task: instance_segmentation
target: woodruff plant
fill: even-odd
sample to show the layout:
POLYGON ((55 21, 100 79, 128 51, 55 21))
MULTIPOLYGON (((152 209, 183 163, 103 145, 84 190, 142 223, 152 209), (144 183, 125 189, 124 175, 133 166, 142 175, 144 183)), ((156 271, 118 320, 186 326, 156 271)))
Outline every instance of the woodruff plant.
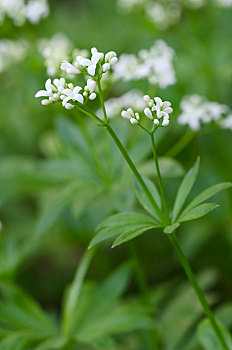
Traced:
POLYGON ((111 72, 111 68, 118 61, 117 54, 113 51, 104 54, 92 47, 90 57, 77 56, 73 64, 65 61, 61 64, 61 70, 66 72, 71 79, 80 74, 87 78, 85 87, 75 86, 72 82, 68 83, 64 78, 52 80, 48 79, 45 85, 45 90, 38 91, 35 97, 43 97, 42 104, 46 105, 59 101, 68 110, 75 108, 92 118, 109 133, 136 178, 137 196, 147 213, 147 215, 135 212, 125 212, 110 216, 98 226, 96 235, 90 243, 90 248, 107 239, 114 238, 113 247, 129 241, 154 228, 161 229, 168 238, 174 249, 213 329, 223 350, 230 350, 223 330, 216 320, 200 287, 176 236, 176 231, 182 222, 189 221, 203 216, 215 209, 218 205, 214 203, 205 203, 208 199, 220 191, 231 187, 231 183, 223 183, 210 187, 201 193, 185 206, 186 200, 196 180, 198 174, 200 161, 198 159, 193 167, 184 178, 178 190, 172 211, 168 206, 160 172, 155 141, 155 134, 160 128, 169 126, 170 116, 173 110, 169 101, 163 101, 158 97, 152 98, 147 95, 143 96, 146 106, 143 113, 139 113, 131 107, 121 112, 121 116, 133 125, 141 128, 150 138, 159 187, 159 192, 154 185, 142 177, 125 148, 112 128, 106 110, 102 90, 102 78, 111 72), (98 116, 87 106, 88 100, 94 100, 98 94, 104 118, 98 116), (150 121, 150 128, 147 127, 147 117, 150 121))

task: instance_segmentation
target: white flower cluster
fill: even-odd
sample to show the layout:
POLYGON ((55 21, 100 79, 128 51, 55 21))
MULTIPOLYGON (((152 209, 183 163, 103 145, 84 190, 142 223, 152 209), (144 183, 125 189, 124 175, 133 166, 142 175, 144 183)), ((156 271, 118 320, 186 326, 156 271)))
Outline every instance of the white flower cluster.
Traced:
MULTIPOLYGON (((105 104, 106 111, 108 118, 112 118, 119 115, 122 109, 127 109, 131 106, 137 110, 139 112, 143 111, 145 107, 145 102, 143 99, 143 95, 141 91, 137 90, 132 90, 128 92, 119 97, 115 98, 111 98, 106 101, 105 104)), ((103 118, 103 114, 101 110, 98 110, 97 114, 102 116, 103 118)))
POLYGON ((19 62, 23 60, 26 56, 28 48, 28 46, 25 41, 21 40, 17 41, 14 41, 6 39, 2 39, 1 41, 0 39, 0 72, 7 70, 10 66, 19 62))
POLYGON ((165 30, 170 26, 179 22, 181 15, 181 8, 180 4, 176 1, 169 1, 166 3, 149 1, 145 6, 144 8, 145 14, 147 18, 150 22, 154 24, 154 26, 161 30, 165 30))
POLYGON ((153 121, 154 125, 158 126, 162 126, 164 127, 169 125, 169 115, 174 111, 171 107, 171 103, 169 101, 165 101, 163 102, 161 98, 157 97, 154 98, 154 100, 149 97, 151 96, 146 95, 145 94, 144 99, 147 104, 147 106, 144 110, 144 112, 145 116, 153 121))
POLYGON ((61 65, 61 70, 65 71, 67 74, 71 75, 82 74, 89 75, 93 77, 97 75, 101 77, 104 73, 108 72, 111 68, 118 60, 116 53, 113 50, 104 55, 104 53, 98 51, 96 48, 91 48, 91 57, 87 58, 81 55, 78 55, 73 63, 68 63, 70 62, 64 61, 61 65))
POLYGON ((176 80, 174 68, 173 66, 174 50, 167 45, 163 40, 157 40, 152 47, 148 50, 141 50, 137 56, 132 54, 122 54, 119 59, 117 63, 114 67, 114 79, 117 80, 129 81, 133 80, 148 79, 151 84, 158 84, 162 88, 166 88, 167 86, 175 84, 176 80))
POLYGON ((74 86, 72 82, 68 84, 64 78, 59 79, 54 79, 52 84, 51 79, 48 79, 45 84, 45 90, 41 90, 36 93, 35 97, 38 98, 43 97, 47 97, 41 101, 42 105, 47 105, 58 101, 62 101, 62 105, 69 110, 75 107, 70 101, 77 102, 83 105, 88 99, 93 100, 96 98, 96 94, 94 91, 96 87, 96 83, 93 79, 88 79, 86 85, 83 90, 80 86, 74 86), (83 91, 81 94, 81 89, 83 91))
POLYGON ((58 71, 63 60, 65 60, 69 59, 73 48, 73 44, 71 42, 64 34, 60 33, 56 33, 49 39, 47 39, 43 38, 39 40, 37 44, 39 52, 43 56, 44 60, 44 64, 47 70, 47 75, 52 76, 56 75, 58 71))
POLYGON ((27 20, 33 24, 37 24, 42 18, 46 18, 49 14, 49 6, 47 0, 31 0, 27 1, 23 0, 0 0, 0 24, 3 23, 6 16, 12 19, 15 25, 20 26, 24 24, 26 20, 27 20))
POLYGON ((199 9, 211 3, 219 7, 232 7, 232 0, 175 0, 154 0, 156 1, 148 0, 117 0, 117 7, 120 13, 125 14, 138 10, 142 11, 145 15, 148 20, 154 24, 157 29, 164 30, 170 26, 178 22, 181 16, 183 6, 194 9, 199 9))
MULTIPOLYGON (((149 95, 145 95, 143 99, 147 106, 147 107, 144 108, 144 115, 151 120, 156 127, 164 127, 169 125, 169 115, 174 111, 171 107, 171 103, 168 101, 164 101, 164 102, 158 97, 153 98, 155 99, 151 99, 149 95)), ((136 125, 139 124, 140 118, 140 116, 138 112, 134 112, 132 108, 128 108, 127 110, 123 110, 121 113, 122 118, 127 119, 129 120, 132 125, 136 125)))
POLYGON ((205 98, 199 95, 191 95, 189 96, 185 96, 181 102, 180 106, 182 111, 177 121, 181 124, 188 125, 191 129, 196 130, 200 128, 202 124, 208 124, 213 121, 219 121, 223 116, 229 112, 229 108, 225 105, 220 104, 216 102, 210 102, 205 98))

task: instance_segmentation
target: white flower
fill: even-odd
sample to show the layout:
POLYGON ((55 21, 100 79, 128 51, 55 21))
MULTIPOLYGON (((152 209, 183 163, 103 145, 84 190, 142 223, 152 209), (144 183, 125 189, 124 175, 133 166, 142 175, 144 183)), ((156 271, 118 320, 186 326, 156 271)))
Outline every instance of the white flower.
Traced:
POLYGON ((131 107, 126 110, 123 110, 121 113, 122 118, 127 119, 129 120, 132 125, 137 125, 139 122, 140 118, 139 113, 136 112, 135 114, 131 107))
POLYGON ((69 88, 63 90, 62 93, 63 96, 60 98, 63 100, 62 104, 66 109, 70 109, 75 107, 69 103, 68 105, 69 100, 76 101, 82 104, 84 103, 84 99, 82 95, 79 93, 82 89, 81 87, 77 86, 74 87, 73 84, 69 84, 69 88), (71 107, 72 106, 74 107, 71 107))
POLYGON ((180 105, 182 112, 179 117, 178 120, 179 123, 188 125, 191 129, 196 130, 200 128, 202 124, 207 124, 213 121, 220 120, 224 114, 228 113, 228 107, 220 104, 216 102, 210 102, 205 98, 199 95, 195 95, 185 96, 182 100, 180 105))
POLYGON ((47 0, 28 0, 30 1, 22 0, 0 0, 0 25, 3 21, 6 16, 13 20, 13 23, 17 26, 22 26, 27 19, 33 24, 37 24, 41 18, 47 17, 49 13, 49 8, 47 0))
POLYGON ((82 56, 78 56, 76 59, 77 63, 84 68, 88 67, 87 68, 88 73, 93 76, 95 75, 96 69, 98 63, 104 56, 104 54, 99 52, 98 52, 96 48, 92 48, 91 51, 92 55, 91 59, 83 58, 82 56))
POLYGON ((146 16, 150 22, 151 22, 158 28, 156 29, 164 30, 168 28, 169 26, 178 22, 180 18, 181 14, 181 8, 180 4, 176 2, 176 0, 166 3, 162 3, 150 1, 148 1, 145 7, 145 12, 146 16))
POLYGON ((96 93, 94 92, 96 88, 96 82, 92 79, 88 79, 87 81, 87 85, 85 86, 83 95, 87 98, 87 96, 90 100, 94 100, 96 97, 96 93))
POLYGON ((161 98, 157 97, 154 98, 154 103, 153 100, 147 95, 145 95, 144 98, 148 106, 144 109, 144 113, 147 118, 151 119, 156 126, 160 125, 165 126, 169 125, 169 115, 174 111, 171 107, 171 103, 168 101, 162 101, 161 98))
POLYGON ((49 7, 47 1, 48 0, 30 0, 26 3, 25 8, 25 15, 26 17, 31 23, 36 24, 40 21, 41 18, 46 18, 49 14, 49 7))
POLYGON ((26 57, 28 49, 28 46, 26 42, 22 40, 16 41, 14 41, 6 39, 1 39, 0 42, 0 72, 7 70, 11 65, 15 64, 20 62, 26 57))
POLYGON ((165 88, 170 85, 172 85, 176 82, 175 73, 173 66, 174 50, 168 46, 164 41, 158 39, 154 44, 149 50, 141 50, 137 56, 132 54, 124 54, 120 56, 118 61, 115 65, 113 70, 114 72, 114 78, 116 81, 119 80, 127 81, 136 80, 147 78, 151 84, 158 84, 161 88, 165 88))
POLYGON ((60 67, 61 62, 64 60, 68 60, 71 54, 72 49, 73 45, 70 41, 64 34, 60 33, 55 33, 50 39, 46 39, 44 38, 39 40, 37 44, 39 52, 43 56, 44 60, 44 63, 47 69, 47 73, 49 76, 53 76, 57 74, 60 67))
POLYGON ((82 74, 89 75, 93 77, 97 74, 101 77, 103 73, 104 73, 108 72, 111 68, 117 61, 117 56, 115 52, 111 51, 109 52, 105 55, 97 50, 96 48, 92 48, 91 51, 91 58, 89 59, 86 54, 82 55, 81 54, 77 56, 75 60, 72 64, 66 61, 62 61, 64 62, 61 64, 61 70, 65 71, 69 74, 82 74), (99 64, 99 69, 97 72, 97 67, 99 64))

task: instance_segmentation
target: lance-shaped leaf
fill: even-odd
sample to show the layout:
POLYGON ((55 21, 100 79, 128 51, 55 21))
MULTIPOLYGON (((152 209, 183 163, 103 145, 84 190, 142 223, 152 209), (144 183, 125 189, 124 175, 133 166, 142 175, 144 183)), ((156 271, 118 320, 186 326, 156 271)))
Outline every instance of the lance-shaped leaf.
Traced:
POLYGON ((178 190, 173 210, 173 223, 175 223, 179 215, 187 197, 191 190, 196 180, 199 170, 200 161, 199 158, 198 158, 194 166, 189 171, 184 178, 178 190))
POLYGON ((212 186, 205 190, 194 198, 190 203, 185 209, 184 212, 189 210, 197 206, 203 202, 210 198, 216 194, 221 191, 229 188, 232 187, 232 183, 228 182, 224 183, 222 183, 212 186))
POLYGON ((98 226, 96 235, 90 243, 90 247, 91 247, 107 239, 113 238, 119 236, 112 246, 115 246, 124 243, 134 238, 151 229, 155 228, 160 227, 160 223, 159 223, 153 218, 147 215, 142 214, 133 212, 123 212, 125 213, 120 213, 109 217, 105 220, 98 226))
POLYGON ((185 210, 180 216, 178 220, 180 222, 188 221, 192 220, 197 219, 208 214, 208 213, 212 211, 220 205, 213 203, 204 203, 187 211, 185 210))

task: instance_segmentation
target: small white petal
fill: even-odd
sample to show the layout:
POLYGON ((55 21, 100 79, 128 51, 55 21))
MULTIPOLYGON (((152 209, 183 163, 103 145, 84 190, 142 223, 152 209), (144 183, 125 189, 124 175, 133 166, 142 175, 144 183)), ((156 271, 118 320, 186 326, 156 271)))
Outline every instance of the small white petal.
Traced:
POLYGON ((149 108, 145 108, 144 110, 144 114, 150 119, 153 119, 153 116, 151 110, 149 108))
POLYGON ((91 59, 92 63, 96 65, 99 61, 100 59, 104 57, 104 54, 99 52, 93 54, 91 59))
POLYGON ((48 79, 45 84, 45 87, 47 91, 51 90, 52 88, 51 79, 48 79))
POLYGON ((170 114, 174 111, 173 110, 171 107, 167 107, 163 109, 163 111, 169 114, 170 114))
POLYGON ((51 104, 52 102, 52 101, 45 99, 41 101, 41 104, 45 106, 51 104))
POLYGON ((117 63, 118 59, 117 57, 113 57, 110 61, 110 65, 115 65, 113 64, 117 63))
POLYGON ((146 103, 147 101, 147 103, 151 101, 151 99, 149 95, 145 95, 143 98, 146 103))
POLYGON ((121 114, 122 117, 126 119, 130 119, 129 120, 131 119, 131 115, 126 111, 122 111, 121 114))
POLYGON ((134 117, 134 112, 132 108, 128 108, 127 111, 131 116, 132 117, 134 117))
POLYGON ((160 123, 158 119, 154 119, 153 123, 154 123, 157 127, 160 123))
POLYGON ((95 75, 96 67, 97 66, 93 64, 89 66, 88 69, 88 73, 93 76, 95 75))
POLYGON ((49 97, 50 96, 50 92, 49 92, 45 90, 41 90, 37 92, 35 96, 36 98, 43 97, 49 97))
POLYGON ((138 124, 138 120, 134 118, 131 118, 130 121, 131 124, 134 125, 138 124))
POLYGON ((105 65, 104 63, 102 67, 103 71, 104 72, 111 70, 109 69, 111 68, 109 63, 105 63, 105 65))
POLYGON ((78 86, 75 86, 73 90, 73 93, 74 95, 78 93, 82 90, 82 88, 78 86))
POLYGON ((141 120, 140 119, 139 113, 135 113, 135 116, 137 120, 141 120))
POLYGON ((96 86, 96 82, 92 79, 88 79, 87 82, 87 87, 90 92, 93 92, 95 90, 96 86))
POLYGON ((164 119, 162 123, 162 126, 168 126, 169 124, 169 120, 168 119, 164 119))
POLYGON ((71 98, 69 97, 67 97, 63 99, 62 105, 64 106, 68 103, 67 102, 71 100, 71 98))
POLYGON ((74 100, 75 100, 80 103, 83 104, 84 103, 84 99, 82 95, 81 94, 77 94, 74 96, 74 100))
POLYGON ((69 110, 73 109, 74 107, 75 106, 69 103, 68 102, 65 106, 66 109, 69 110))
POLYGON ((164 108, 172 106, 171 105, 171 103, 169 101, 165 101, 163 102, 164 108))
POLYGON ((96 97, 96 93, 91 93, 89 97, 90 100, 94 100, 96 97))

